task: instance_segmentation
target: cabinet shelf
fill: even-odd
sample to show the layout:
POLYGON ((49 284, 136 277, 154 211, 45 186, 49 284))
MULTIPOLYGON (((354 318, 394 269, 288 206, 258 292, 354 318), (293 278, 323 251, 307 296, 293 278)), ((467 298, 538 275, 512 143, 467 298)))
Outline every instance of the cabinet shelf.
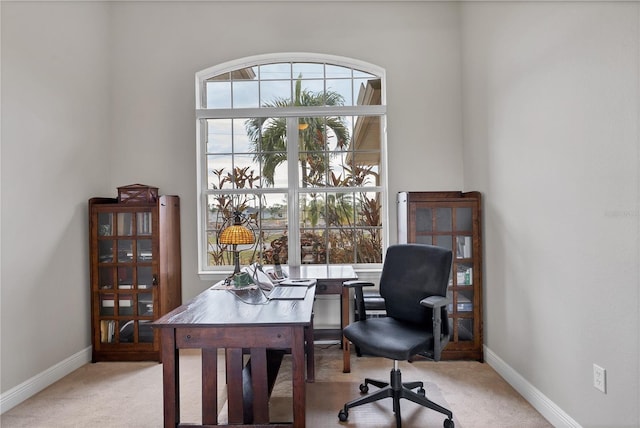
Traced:
POLYGON ((179 198, 175 196, 162 196, 152 203, 135 202, 121 203, 115 198, 93 198, 89 200, 92 343, 92 362, 129 360, 135 361, 160 359, 159 334, 150 326, 153 321, 181 304, 181 283, 179 198))

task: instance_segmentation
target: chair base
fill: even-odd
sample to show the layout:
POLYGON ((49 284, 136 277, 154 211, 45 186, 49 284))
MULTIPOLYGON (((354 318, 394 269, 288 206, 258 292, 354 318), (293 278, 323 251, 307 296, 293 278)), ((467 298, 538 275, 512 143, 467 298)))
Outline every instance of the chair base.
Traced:
POLYGON ((400 399, 404 398, 422 406, 432 409, 447 416, 442 425, 446 428, 454 428, 453 416, 451 411, 426 398, 424 388, 423 382, 411 382, 403 383, 400 370, 397 367, 397 360, 393 368, 390 373, 390 383, 372 379, 366 378, 360 386, 360 391, 366 394, 368 391, 368 385, 371 384, 381 389, 370 395, 360 397, 345 404, 343 409, 338 414, 339 420, 343 422, 348 419, 348 410, 354 407, 373 402, 386 398, 392 398, 393 402, 393 410, 395 414, 397 428, 401 428, 401 422, 400 399), (418 392, 412 391, 418 387, 418 392))

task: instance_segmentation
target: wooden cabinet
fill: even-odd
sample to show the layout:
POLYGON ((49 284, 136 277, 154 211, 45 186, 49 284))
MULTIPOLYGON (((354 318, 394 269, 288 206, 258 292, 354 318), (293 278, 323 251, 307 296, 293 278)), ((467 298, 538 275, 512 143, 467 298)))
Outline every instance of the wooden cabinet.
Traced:
POLYGON ((149 203, 139 201, 119 203, 118 199, 104 198, 93 198, 89 200, 90 252, 91 309, 93 361, 140 360, 160 360, 159 333, 151 327, 150 323, 181 304, 180 206, 178 196, 161 196, 149 203))
POLYGON ((481 204, 481 194, 477 192, 402 192, 398 194, 399 242, 420 243, 435 245, 451 249, 453 253, 453 263, 448 292, 451 303, 449 307, 449 322, 452 339, 443 352, 443 359, 466 359, 483 360, 482 317, 482 277, 481 204))

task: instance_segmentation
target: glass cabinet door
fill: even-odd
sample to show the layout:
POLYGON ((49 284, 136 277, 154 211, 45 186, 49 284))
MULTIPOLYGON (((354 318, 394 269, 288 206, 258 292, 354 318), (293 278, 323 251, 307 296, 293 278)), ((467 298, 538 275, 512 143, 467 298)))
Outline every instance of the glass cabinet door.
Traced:
POLYGON ((117 266, 118 278, 118 289, 133 289, 133 266, 117 266))
POLYGON ((151 235, 153 230, 152 221, 152 212, 139 212, 136 216, 137 231, 137 235, 141 236, 144 235, 151 235))
POLYGON ((137 266, 137 289, 151 289, 152 285, 154 285, 154 281, 152 271, 152 266, 137 266))
POLYGON ((117 215, 117 224, 118 236, 131 236, 133 233, 133 214, 129 212, 118 212, 117 215))
POLYGON ((114 284, 113 275, 113 268, 110 266, 98 266, 98 287, 102 289, 112 289, 114 284))
POLYGON ((92 361, 160 361, 159 331, 152 327, 153 321, 179 305, 181 301, 180 200, 176 195, 156 195, 145 186, 133 185, 118 189, 118 198, 102 197, 93 197, 88 200, 89 216, 89 248, 92 361), (161 247, 163 260, 159 260, 161 247))
POLYGON ((93 286, 98 309, 99 343, 107 347, 122 344, 129 346, 153 347, 154 337, 151 322, 154 318, 154 308, 156 277, 155 271, 156 267, 153 232, 154 228, 154 213, 151 207, 147 210, 114 208, 107 212, 108 206, 104 206, 96 215, 97 227, 97 287, 93 286))
POLYGON ((147 261, 151 261, 153 258, 152 239, 138 239, 136 247, 137 247, 137 261, 142 262, 147 261))
POLYGON ((98 214, 98 232, 97 230, 99 236, 111 236, 113 233, 113 213, 108 213, 102 212, 98 214))
POLYGON ((433 245, 449 249, 453 254, 452 272, 450 278, 448 296, 451 302, 449 306, 449 322, 453 340, 457 342, 474 341, 474 286, 473 267, 474 263, 473 244, 473 208, 464 204, 448 203, 423 203, 417 202, 411 206, 411 215, 414 220, 410 225, 409 236, 411 242, 433 245))

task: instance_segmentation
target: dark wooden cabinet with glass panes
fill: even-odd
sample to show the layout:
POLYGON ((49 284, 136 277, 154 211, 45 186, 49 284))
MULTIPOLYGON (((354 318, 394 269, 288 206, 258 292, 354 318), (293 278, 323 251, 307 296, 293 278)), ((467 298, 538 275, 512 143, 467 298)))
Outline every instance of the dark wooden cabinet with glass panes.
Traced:
MULTIPOLYGON (((448 296, 451 301, 449 308, 449 321, 451 336, 450 342, 442 353, 442 359, 466 359, 483 360, 482 316, 482 254, 481 231, 481 194, 477 192, 454 192, 403 192, 399 194, 399 216, 406 215, 406 242, 431 244, 451 249, 453 253, 452 273, 449 281, 448 296)), ((405 219, 398 219, 402 223, 405 219)))
POLYGON ((93 198, 89 200, 91 308, 92 332, 92 361, 121 361, 160 360, 159 334, 150 323, 181 304, 180 208, 179 196, 159 196, 152 202, 137 201, 122 203, 110 198, 93 198))

